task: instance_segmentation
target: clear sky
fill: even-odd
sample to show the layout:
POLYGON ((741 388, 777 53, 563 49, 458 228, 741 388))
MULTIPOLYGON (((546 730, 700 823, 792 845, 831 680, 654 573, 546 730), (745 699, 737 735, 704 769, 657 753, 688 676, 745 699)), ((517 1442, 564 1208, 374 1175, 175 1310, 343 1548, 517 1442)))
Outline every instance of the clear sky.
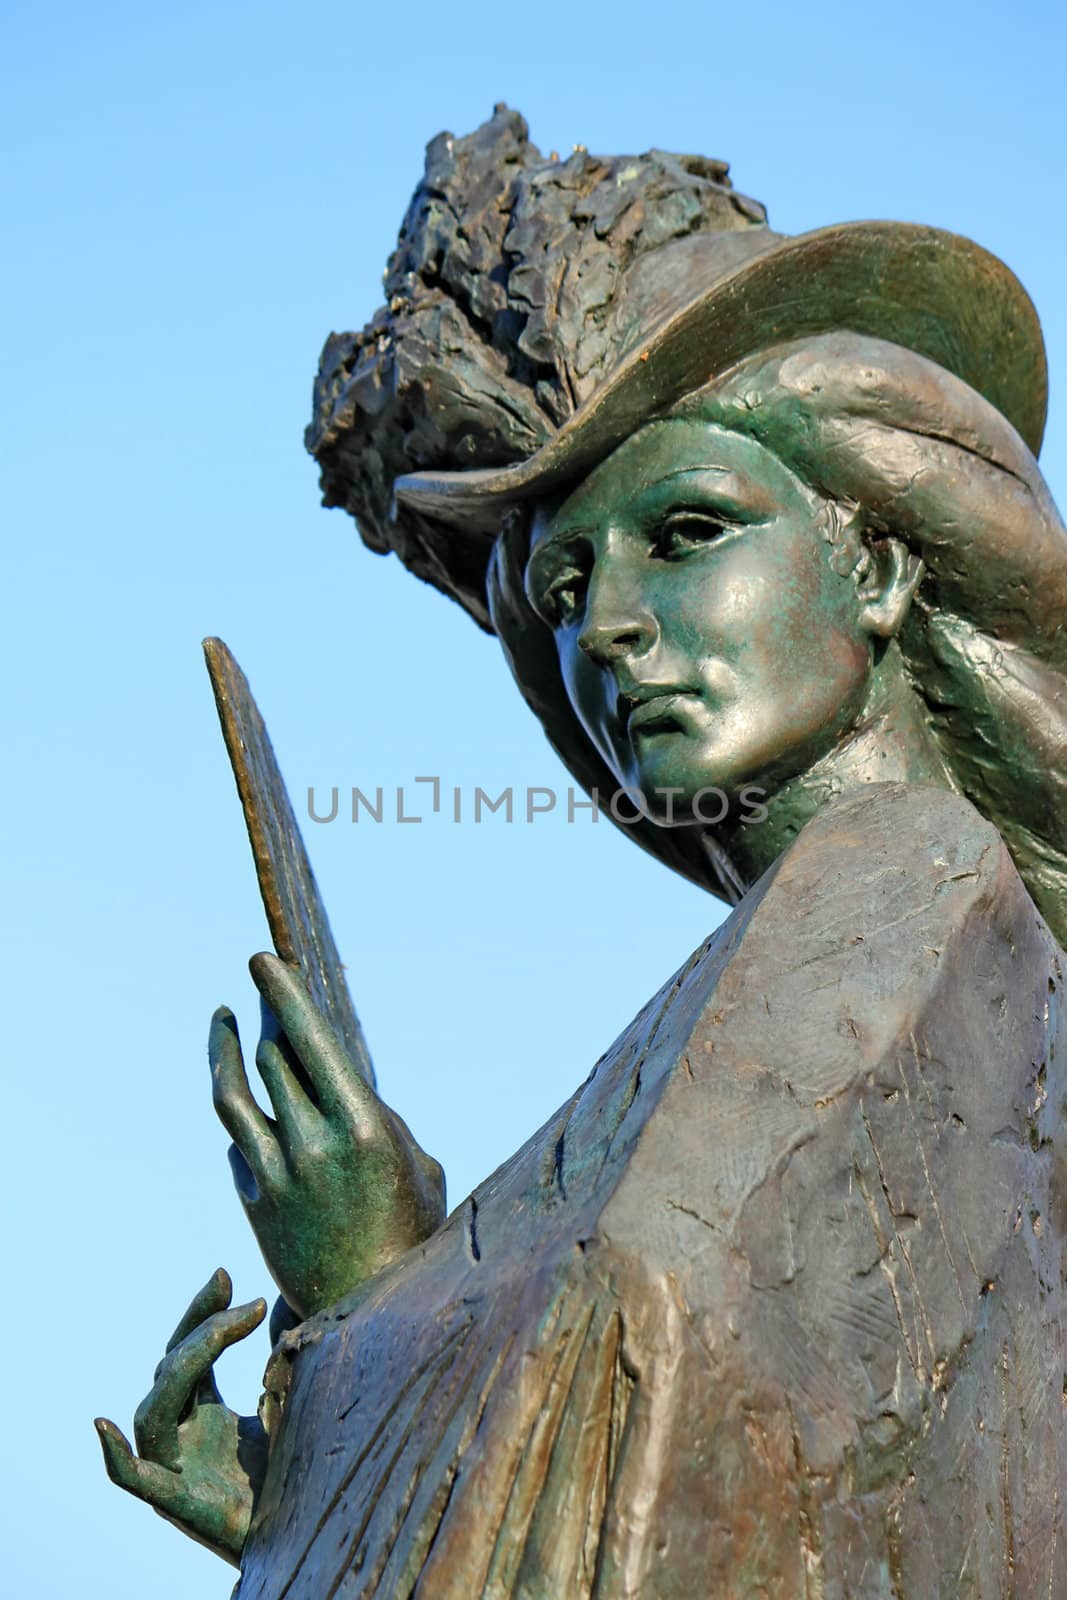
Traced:
MULTIPOLYGON (((378 306, 381 271, 431 135, 471 130, 500 99, 523 110, 542 149, 640 152, 651 146, 723 157, 785 232, 863 216, 926 221, 971 235, 1013 265, 1046 324, 1054 388, 1044 469, 1062 495, 1067 474, 1067 195, 1063 178, 1066 16, 1061 0, 723 5, 717 0, 408 4, 140 3, 7 0, 0 29, 4 250, 2 419, 6 569, 5 881, 7 1270, 3 1273, 5 1595, 86 1600, 224 1600, 234 1573, 106 1483, 90 1418, 102 1411, 127 1428, 173 1323, 213 1266, 229 1266, 242 1299, 270 1289, 235 1196, 209 1099, 204 1045, 210 1011, 227 1000, 254 1041, 257 1014, 245 960, 267 942, 249 855, 198 649, 202 634, 225 636, 252 679, 298 808, 308 787, 392 787, 426 774, 465 790, 568 783, 517 696, 496 645, 443 598, 361 547, 351 522, 319 508, 315 469, 300 445, 318 349, 329 330, 360 326, 378 306)), ((588 817, 454 824, 447 812, 422 824, 307 824, 308 842, 386 1095, 445 1165, 455 1203, 544 1120, 720 916, 717 905, 588 817)), ((239 1409, 253 1409, 267 1344, 262 1333, 221 1363, 223 1394, 239 1409)))

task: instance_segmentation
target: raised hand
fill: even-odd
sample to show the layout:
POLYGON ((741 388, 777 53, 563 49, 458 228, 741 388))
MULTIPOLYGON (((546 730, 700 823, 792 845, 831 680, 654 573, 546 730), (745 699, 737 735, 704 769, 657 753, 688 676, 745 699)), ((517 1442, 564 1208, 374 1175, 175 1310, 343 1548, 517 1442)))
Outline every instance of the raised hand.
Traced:
POLYGON ((232 1288, 228 1274, 220 1268, 193 1300, 174 1333, 157 1368, 153 1389, 137 1409, 134 1422, 137 1456, 118 1426, 104 1418, 95 1419, 107 1471, 113 1482, 150 1504, 165 1518, 233 1564, 238 1565, 266 1467, 267 1440, 259 1419, 239 1417, 222 1403, 211 1368, 223 1350, 253 1332, 267 1311, 262 1299, 229 1310, 232 1288))
POLYGON ((440 1165, 420 1149, 402 1119, 387 1107, 360 1076, 336 1034, 313 1003, 297 971, 271 954, 253 956, 249 967, 262 999, 264 1026, 255 1060, 273 1106, 274 1119, 266 1117, 249 1089, 235 1019, 224 1007, 213 1017, 209 1047, 216 1111, 233 1141, 229 1154, 236 1186, 271 1273, 288 1304, 302 1317, 331 1304, 434 1232, 444 1217, 444 1180, 440 1165))

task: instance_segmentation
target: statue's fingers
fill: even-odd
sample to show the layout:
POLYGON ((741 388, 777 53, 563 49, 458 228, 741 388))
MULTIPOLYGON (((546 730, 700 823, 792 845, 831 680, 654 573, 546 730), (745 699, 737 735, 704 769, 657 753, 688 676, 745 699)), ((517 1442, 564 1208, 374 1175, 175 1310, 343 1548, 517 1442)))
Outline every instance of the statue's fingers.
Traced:
POLYGON ((193 1329, 213 1314, 228 1308, 232 1297, 232 1285, 228 1272, 219 1267, 192 1300, 166 1346, 167 1354, 184 1340, 193 1329))
MULTIPOLYGON (((193 1299, 167 1344, 165 1354, 169 1353, 186 1338, 191 1331, 211 1315, 228 1307, 232 1297, 232 1281, 224 1268, 218 1268, 193 1299)), ((196 1395, 197 1403, 220 1402, 221 1398, 216 1385, 213 1372, 209 1372, 198 1387, 196 1395)), ((158 1378, 162 1363, 155 1368, 154 1379, 158 1378)))
POLYGON ((321 1124, 320 1112, 309 1094, 288 1042, 282 1033, 276 1038, 271 1035, 272 1015, 264 1004, 264 1032, 257 1049, 256 1066, 267 1089, 277 1122, 279 1139, 284 1153, 291 1158, 301 1145, 321 1124))
POLYGON ((333 1029, 314 1005, 297 970, 270 953, 255 954, 248 965, 260 994, 273 1013, 306 1074, 325 1114, 341 1111, 351 1120, 357 1137, 373 1138, 381 1129, 381 1102, 360 1076, 333 1029))
POLYGON ((194 1393, 224 1349, 246 1336, 262 1321, 266 1313, 266 1302, 261 1299, 245 1305, 216 1313, 193 1330, 161 1363, 154 1386, 135 1414, 134 1433, 139 1453, 145 1459, 172 1470, 181 1469, 178 1423, 194 1393))
POLYGON ((209 1036, 209 1058, 211 1067, 214 1105, 221 1122, 248 1164, 260 1189, 269 1187, 271 1178, 280 1171, 282 1160, 274 1129, 254 1099, 246 1076, 235 1017, 226 1007, 220 1007, 213 1016, 209 1036))
POLYGON ((165 1511, 175 1511, 187 1493, 180 1475, 157 1464, 136 1457, 126 1437, 114 1423, 104 1418, 96 1418, 94 1424, 101 1444, 106 1471, 111 1481, 128 1492, 165 1511))

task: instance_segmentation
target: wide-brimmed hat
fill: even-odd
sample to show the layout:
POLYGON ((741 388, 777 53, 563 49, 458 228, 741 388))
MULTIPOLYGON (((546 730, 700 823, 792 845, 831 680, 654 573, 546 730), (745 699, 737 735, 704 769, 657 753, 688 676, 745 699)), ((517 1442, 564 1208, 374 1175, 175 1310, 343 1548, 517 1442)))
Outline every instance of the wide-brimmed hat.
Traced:
POLYGON ((307 444, 320 463, 325 502, 349 509, 372 549, 396 551, 408 567, 455 598, 486 628, 485 578, 493 542, 510 508, 556 491, 594 466, 639 425, 763 348, 837 330, 872 336, 916 351, 965 381, 1004 414, 1035 454, 1041 442, 1048 380, 1040 326, 1028 295, 1005 264, 970 240, 931 227, 890 222, 848 222, 789 239, 769 229, 762 205, 736 192, 721 161, 654 151, 639 157, 598 157, 579 147, 565 160, 540 155, 519 114, 499 106, 491 120, 463 140, 443 134, 428 147, 425 175, 412 201, 385 278, 387 303, 361 332, 331 336, 323 352, 307 444))
MULTIPOLYGON (((841 224, 789 238, 755 227, 741 234, 704 234, 663 246, 654 259, 661 276, 659 315, 643 316, 644 336, 548 441, 526 459, 504 468, 405 473, 393 486, 398 503, 473 531, 494 533, 510 506, 553 491, 589 470, 642 424, 754 353, 802 337, 842 330, 898 344, 932 360, 977 390, 1011 422, 1035 456, 1040 448, 1047 408, 1047 372, 1041 328, 1028 294, 1003 262, 965 237, 924 226, 874 221, 841 224)), ((648 257, 630 309, 640 318, 651 264, 648 257)))

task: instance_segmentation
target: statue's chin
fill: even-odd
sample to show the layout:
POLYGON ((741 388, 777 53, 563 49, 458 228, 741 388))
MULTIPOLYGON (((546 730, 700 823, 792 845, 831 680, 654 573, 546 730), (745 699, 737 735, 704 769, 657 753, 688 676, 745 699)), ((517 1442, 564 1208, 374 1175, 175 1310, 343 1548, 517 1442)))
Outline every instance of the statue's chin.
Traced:
POLYGON ((744 741, 698 740, 679 734, 637 746, 627 779, 619 782, 630 794, 641 797, 642 808, 651 821, 662 827, 697 826, 730 828, 733 823, 749 821, 752 806, 823 772, 846 740, 850 725, 844 718, 839 726, 832 724, 799 738, 752 737, 744 741))
POLYGON ((633 741, 629 788, 640 791, 650 817, 662 826, 705 826, 725 822, 732 810, 736 810, 739 794, 746 785, 762 783, 763 775, 776 765, 777 751, 769 750, 766 738, 726 740, 722 727, 712 731, 701 729, 698 736, 688 729, 658 733, 653 737, 639 737, 633 741))

